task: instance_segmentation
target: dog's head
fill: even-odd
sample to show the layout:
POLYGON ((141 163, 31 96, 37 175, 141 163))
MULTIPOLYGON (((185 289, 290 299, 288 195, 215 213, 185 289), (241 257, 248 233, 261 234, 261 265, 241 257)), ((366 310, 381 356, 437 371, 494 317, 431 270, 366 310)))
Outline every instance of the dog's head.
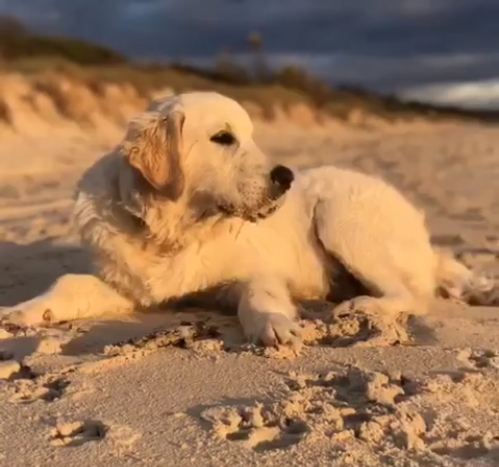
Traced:
POLYGON ((249 116, 241 106, 231 99, 215 93, 195 92, 171 97, 153 105, 150 110, 131 123, 121 148, 127 162, 156 197, 169 202, 182 202, 198 213, 200 218, 212 215, 236 216, 253 221, 267 216, 277 208, 282 197, 292 184, 293 172, 284 166, 271 167, 267 159, 252 139, 253 127, 249 116))

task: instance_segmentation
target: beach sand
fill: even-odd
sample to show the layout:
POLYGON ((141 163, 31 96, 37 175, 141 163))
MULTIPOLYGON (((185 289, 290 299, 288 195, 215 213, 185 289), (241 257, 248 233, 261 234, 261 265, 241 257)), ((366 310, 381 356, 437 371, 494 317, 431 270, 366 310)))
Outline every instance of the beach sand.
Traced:
MULTIPOLYGON (((382 345, 368 339, 363 345, 345 346, 345 341, 332 338, 319 322, 304 320, 306 343, 297 355, 292 349, 262 349, 245 344, 235 317, 212 310, 165 310, 161 313, 106 317, 98 321, 81 321, 35 330, 0 328, 0 465, 109 465, 401 465, 499 465, 499 297, 492 292, 477 306, 467 306, 447 300, 437 300, 428 316, 408 319, 406 340, 397 334, 382 345)), ((383 176, 425 211, 435 244, 453 250, 468 266, 499 280, 499 127, 458 122, 434 123, 419 121, 354 126, 336 122, 320 125, 301 125, 283 118, 272 122, 257 122, 256 140, 274 160, 297 168, 332 163, 383 176)), ((59 274, 89 271, 89 262, 70 227, 71 196, 75 183, 82 171, 120 139, 117 128, 103 133, 87 132, 73 125, 37 127, 30 135, 3 130, 0 151, 0 306, 12 305, 42 292, 59 274)))

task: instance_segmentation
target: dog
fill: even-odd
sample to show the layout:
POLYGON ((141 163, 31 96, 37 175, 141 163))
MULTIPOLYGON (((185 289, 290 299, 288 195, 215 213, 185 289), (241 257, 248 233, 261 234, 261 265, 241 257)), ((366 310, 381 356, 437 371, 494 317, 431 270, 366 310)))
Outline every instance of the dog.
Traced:
POLYGON ((108 312, 126 313, 170 303, 188 296, 207 295, 216 303, 235 308, 247 339, 267 345, 291 344, 300 339, 296 304, 303 300, 335 299, 335 279, 340 268, 359 284, 362 291, 339 304, 338 308, 346 312, 425 314, 437 288, 444 287, 455 295, 461 294, 471 280, 471 272, 451 257, 444 256, 432 247, 423 215, 395 189, 380 179, 353 171, 330 166, 295 172, 283 165, 273 166, 254 142, 252 122, 244 109, 231 99, 212 92, 194 92, 174 96, 157 103, 130 123, 123 142, 86 172, 79 183, 74 209, 74 221, 95 264, 95 275, 63 275, 45 294, 6 310, 7 321, 22 325, 36 325, 98 316, 108 312))

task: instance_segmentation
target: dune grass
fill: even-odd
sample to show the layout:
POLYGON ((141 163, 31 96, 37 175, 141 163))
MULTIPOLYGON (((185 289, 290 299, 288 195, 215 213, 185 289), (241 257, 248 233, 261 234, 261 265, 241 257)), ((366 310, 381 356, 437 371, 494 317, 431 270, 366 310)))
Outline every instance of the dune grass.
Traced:
MULTIPOLYGON (((494 122, 499 120, 499 112, 481 111, 468 111, 449 107, 443 108, 425 104, 410 102, 403 102, 394 97, 378 95, 361 89, 329 86, 298 68, 291 75, 283 70, 265 83, 248 80, 239 82, 214 71, 171 65, 142 65, 126 63, 107 63, 103 65, 84 65, 72 62, 60 57, 48 56, 33 57, 0 62, 0 68, 5 71, 16 72, 31 77, 47 92, 57 97, 55 89, 50 83, 59 76, 63 76, 86 85, 98 95, 106 83, 128 84, 134 88, 140 96, 148 97, 153 91, 166 88, 170 88, 176 92, 183 92, 193 90, 210 90, 222 93, 239 101, 251 103, 259 107, 263 117, 272 118, 276 106, 286 110, 297 104, 305 104, 317 113, 340 119, 348 119, 352 112, 356 111, 388 121, 422 118, 427 119, 468 119, 494 122)), ((0 105, 0 119, 9 118, 0 105)))

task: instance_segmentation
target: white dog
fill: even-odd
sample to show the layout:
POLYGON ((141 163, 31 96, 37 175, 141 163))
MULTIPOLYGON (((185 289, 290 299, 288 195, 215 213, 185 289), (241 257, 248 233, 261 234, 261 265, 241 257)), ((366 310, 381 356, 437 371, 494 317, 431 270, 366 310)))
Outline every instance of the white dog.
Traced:
POLYGON ((131 311, 138 308, 147 308, 197 293, 208 292, 215 299, 236 308, 245 334, 250 339, 268 345, 293 342, 297 337, 297 300, 331 298, 337 269, 340 265, 362 284, 366 294, 343 302, 342 309, 382 313, 424 313, 438 286, 460 290, 470 278, 469 271, 451 258, 444 258, 432 248, 423 215, 394 189, 378 179, 348 170, 326 167, 295 173, 283 166, 272 167, 252 139, 252 124, 248 115, 235 101, 214 93, 190 93, 168 98, 131 123, 124 141, 115 151, 101 159, 85 175, 80 183, 75 208, 75 219, 84 243, 94 257, 97 275, 64 275, 45 294, 7 310, 7 319, 18 324, 29 325, 97 316, 109 311, 131 311))

